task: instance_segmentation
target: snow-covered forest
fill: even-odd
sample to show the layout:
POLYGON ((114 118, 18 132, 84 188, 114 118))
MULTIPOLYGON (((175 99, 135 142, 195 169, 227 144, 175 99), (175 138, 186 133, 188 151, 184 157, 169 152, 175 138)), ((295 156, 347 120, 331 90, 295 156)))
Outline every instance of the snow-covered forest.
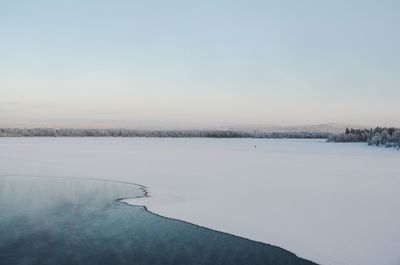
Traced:
POLYGON ((50 128, 36 128, 32 129, 20 128, 0 128, 0 137, 165 137, 176 138, 191 137, 214 138, 294 138, 317 139, 323 139, 327 138, 329 134, 324 132, 269 132, 257 130, 248 131, 244 130, 146 130, 124 129, 115 128, 113 129, 82 129, 62 128, 58 129, 50 128))
POLYGON ((347 128, 345 132, 341 134, 333 134, 328 136, 328 141, 333 142, 366 142, 370 145, 382 146, 389 147, 395 147, 400 149, 400 129, 392 127, 387 128, 377 127, 374 129, 349 129, 347 128))
POLYGON ((147 137, 170 138, 190 138, 194 137, 203 138, 267 138, 280 139, 284 138, 303 139, 327 139, 328 142, 364 142, 370 145, 400 148, 400 129, 392 127, 388 128, 378 127, 374 129, 349 129, 348 127, 344 133, 336 134, 325 132, 305 132, 301 131, 285 132, 272 132, 260 130, 200 130, 190 129, 184 130, 180 129, 174 130, 149 130, 127 129, 118 128, 102 129, 54 128, 0 128, 0 137, 147 137))

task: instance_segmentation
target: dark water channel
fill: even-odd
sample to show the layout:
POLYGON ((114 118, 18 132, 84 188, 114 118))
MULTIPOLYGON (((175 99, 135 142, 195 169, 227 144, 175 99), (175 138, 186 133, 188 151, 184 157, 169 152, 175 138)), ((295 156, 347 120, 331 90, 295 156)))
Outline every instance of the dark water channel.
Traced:
POLYGON ((304 260, 283 249, 218 232, 176 220, 164 218, 151 213, 142 207, 130 206, 118 201, 120 198, 144 196, 144 189, 140 185, 128 184, 105 181, 58 178, 26 177, 7 176, 0 178, 0 265, 72 265, 76 264, 89 265, 120 265, 124 264, 141 265, 207 265, 229 264, 252 265, 262 264, 277 265, 310 265, 315 263, 304 260))

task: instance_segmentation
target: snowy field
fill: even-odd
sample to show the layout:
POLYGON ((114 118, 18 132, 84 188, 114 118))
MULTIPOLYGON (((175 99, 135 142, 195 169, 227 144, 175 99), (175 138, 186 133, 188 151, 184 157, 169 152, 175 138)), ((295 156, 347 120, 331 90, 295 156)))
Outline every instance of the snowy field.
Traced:
POLYGON ((365 144, 344 144, 326 143, 322 140, 223 139, 172 139, 150 138, 0 138, 0 175, 20 175, 77 177, 107 179, 137 183, 148 187, 151 198, 129 201, 133 204, 145 205, 153 212, 255 240, 277 245, 302 257, 326 265, 400 265, 400 152, 393 149, 369 147, 365 144))

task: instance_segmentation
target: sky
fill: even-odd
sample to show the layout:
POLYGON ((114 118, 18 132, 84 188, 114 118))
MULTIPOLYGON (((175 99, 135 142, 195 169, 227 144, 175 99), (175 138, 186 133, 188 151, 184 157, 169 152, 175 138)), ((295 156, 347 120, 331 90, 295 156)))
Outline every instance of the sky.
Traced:
POLYGON ((400 126, 400 1, 394 0, 284 0, 268 1, 248 0, 244 1, 207 0, 197 1, 73 0, 67 1, 45 0, 28 1, 12 0, 0 0, 0 126, 59 126, 86 127, 267 125, 295 125, 329 123, 338 123, 364 125, 400 126))

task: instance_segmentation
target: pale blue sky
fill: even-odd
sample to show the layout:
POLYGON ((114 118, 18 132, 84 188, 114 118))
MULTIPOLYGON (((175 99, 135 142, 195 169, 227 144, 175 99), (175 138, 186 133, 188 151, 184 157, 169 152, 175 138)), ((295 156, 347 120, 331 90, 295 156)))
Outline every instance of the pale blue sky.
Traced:
POLYGON ((36 1, 0 0, 0 124, 67 125, 110 126, 117 124, 184 125, 274 124, 289 125, 327 123, 348 123, 364 125, 400 125, 400 1, 377 0, 251 1, 132 1, 77 1, 36 1))

